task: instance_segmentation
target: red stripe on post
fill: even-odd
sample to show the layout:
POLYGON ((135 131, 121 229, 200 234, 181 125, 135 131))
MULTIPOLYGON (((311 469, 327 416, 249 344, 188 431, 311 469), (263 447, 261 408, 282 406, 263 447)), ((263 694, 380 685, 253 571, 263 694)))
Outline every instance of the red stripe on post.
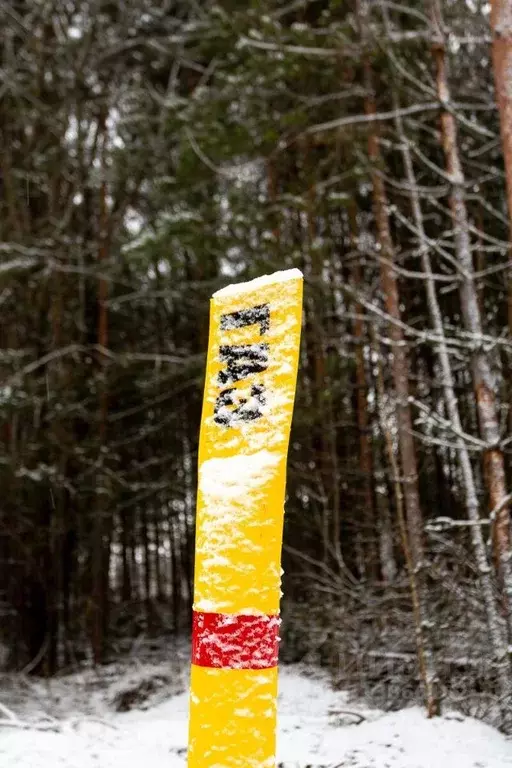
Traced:
POLYGON ((264 669, 278 666, 278 653, 280 617, 276 616, 246 615, 239 614, 235 615, 197 612, 193 612, 192 663, 200 667, 242 669, 264 669))

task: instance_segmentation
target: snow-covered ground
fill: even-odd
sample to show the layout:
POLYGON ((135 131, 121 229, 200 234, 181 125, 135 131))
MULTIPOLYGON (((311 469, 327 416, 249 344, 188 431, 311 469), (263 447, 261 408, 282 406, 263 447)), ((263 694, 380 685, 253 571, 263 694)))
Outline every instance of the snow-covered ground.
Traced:
MULTIPOLYGON (((95 684, 91 674, 75 675, 46 684, 31 685, 31 699, 17 702, 0 686, 0 768, 183 768, 186 763, 187 726, 187 706, 186 679, 178 675, 169 686, 169 666, 134 666, 133 671, 118 678, 113 670, 108 681, 95 684), (112 701, 142 679, 159 679, 159 674, 167 676, 167 682, 156 686, 151 705, 124 713, 114 712, 112 701), (184 691, 170 697, 168 691, 174 688, 184 691), (11 726, 5 722, 15 717, 11 726)), ((453 714, 429 722, 418 707, 387 715, 350 702, 345 694, 333 691, 320 674, 298 667, 283 667, 280 676, 278 761, 287 768, 313 766, 334 766, 341 768, 512 768, 512 742, 485 724, 453 714)))

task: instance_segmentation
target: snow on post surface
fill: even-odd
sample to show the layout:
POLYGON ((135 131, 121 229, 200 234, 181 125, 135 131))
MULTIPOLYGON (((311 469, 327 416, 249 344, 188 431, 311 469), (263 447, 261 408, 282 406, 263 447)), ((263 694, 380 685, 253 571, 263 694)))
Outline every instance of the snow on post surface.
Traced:
POLYGON ((302 274, 297 270, 289 270, 225 288, 212 295, 209 343, 199 451, 199 468, 190 717, 189 768, 271 766, 275 764, 277 669, 282 538, 287 455, 297 373, 302 312, 302 274))

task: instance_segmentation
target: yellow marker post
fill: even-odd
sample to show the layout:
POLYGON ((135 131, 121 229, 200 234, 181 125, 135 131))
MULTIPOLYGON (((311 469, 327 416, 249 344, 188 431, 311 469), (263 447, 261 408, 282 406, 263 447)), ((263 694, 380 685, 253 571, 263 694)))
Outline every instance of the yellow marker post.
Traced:
POLYGON ((302 311, 302 274, 297 270, 289 270, 226 288, 214 294, 211 301, 210 332, 199 451, 194 608, 188 768, 272 768, 275 764, 277 684, 277 662, 282 542, 287 453, 297 377, 302 311))

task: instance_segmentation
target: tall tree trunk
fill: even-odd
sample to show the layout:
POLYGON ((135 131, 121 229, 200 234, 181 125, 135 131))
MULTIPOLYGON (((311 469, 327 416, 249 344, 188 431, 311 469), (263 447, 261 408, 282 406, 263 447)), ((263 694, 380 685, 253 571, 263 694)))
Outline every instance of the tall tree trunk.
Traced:
MULTIPOLYGON (((509 333, 512 338, 512 6, 509 0, 491 0, 492 55, 496 96, 500 117, 501 137, 505 167, 509 221, 509 245, 508 296, 508 323, 509 333)), ((509 360, 507 367, 508 387, 508 403, 509 411, 508 418, 509 432, 512 432, 512 372, 509 360)), ((510 474, 510 459, 508 470, 510 474)))
POLYGON ((188 601, 186 606, 189 625, 192 620, 193 592, 194 582, 194 570, 195 538, 196 534, 195 525, 195 486, 194 477, 192 472, 193 460, 193 452, 188 437, 190 434, 190 424, 194 423, 193 419, 189 413, 184 422, 185 429, 183 436, 183 471, 185 495, 184 502, 184 520, 185 542, 185 552, 183 560, 187 579, 187 591, 188 601))
MULTIPOLYGON (((368 395, 364 352, 365 334, 362 304, 356 300, 354 306, 353 332, 354 336, 356 364, 356 412, 359 440, 359 460, 363 492, 362 496, 364 512, 364 531, 367 542, 365 546, 366 558, 366 571, 373 581, 377 576, 379 560, 374 538, 377 533, 375 503, 373 488, 373 460, 370 436, 370 422, 368 408, 368 395)), ((389 544, 384 543, 389 534, 387 526, 383 526, 384 521, 379 521, 379 535, 381 539, 381 553, 386 552, 386 564, 382 563, 389 576, 389 544)), ((351 267, 351 274, 352 282, 355 288, 362 283, 362 271, 359 255, 354 260, 351 267)), ((357 239, 356 212, 353 205, 349 211, 351 239, 355 248, 357 239)))
POLYGON ((277 209, 277 204, 279 185, 279 181, 277 167, 277 162, 275 156, 267 159, 267 192, 270 203, 270 216, 272 228, 276 249, 279 250, 280 244, 280 220, 279 213, 277 209))
MULTIPOLYGON (((431 642, 428 632, 428 618, 425 576, 425 556, 423 542, 423 523, 418 482, 417 462, 409 400, 409 365, 402 324, 398 288, 394 265, 395 253, 389 223, 387 197, 383 179, 379 170, 380 151, 377 125, 373 119, 377 112, 373 90, 372 73, 369 59, 365 54, 363 64, 364 68, 365 88, 368 94, 365 98, 365 113, 370 119, 368 138, 368 153, 371 165, 371 176, 375 219, 380 249, 379 255, 381 285, 387 313, 390 319, 388 332, 392 343, 392 370, 396 400, 396 415, 407 524, 407 556, 414 601, 417 605, 415 611, 416 635, 419 664, 425 690, 426 706, 429 717, 440 713, 438 682, 431 642)), ((365 0, 357 0, 358 15, 362 38, 365 44, 365 25, 367 21, 367 8, 365 0)))
MULTIPOLYGON (((507 198, 510 224, 512 228, 512 4, 509 0, 491 0, 492 55, 497 102, 499 107, 501 133, 507 185, 507 198)), ((512 317, 510 317, 510 326, 512 329, 512 317)), ((512 246, 512 229, 510 235, 512 246)))
MULTIPOLYGON (((106 478, 103 468, 107 435, 108 400, 107 377, 107 360, 105 352, 108 346, 108 283, 101 273, 98 282, 98 326, 97 335, 101 373, 99 391, 99 462, 97 479, 96 502, 93 525, 92 573, 93 590, 92 644, 94 663, 101 663, 104 653, 105 632, 108 592, 108 568, 109 558, 105 557, 105 540, 106 536, 105 515, 105 506, 106 478)), ((100 272, 104 269, 108 253, 107 236, 107 200, 106 181, 104 177, 100 188, 99 211, 99 237, 98 264, 100 272)), ((104 145, 106 138, 105 115, 102 115, 100 129, 104 145)), ((103 174, 107 169, 103 161, 103 174)))
POLYGON ((307 240, 306 251, 308 259, 308 267, 313 287, 309 304, 309 312, 311 327, 310 337, 313 367, 312 375, 314 391, 313 395, 315 407, 314 449, 318 459, 319 494, 322 500, 323 533, 324 543, 324 561, 328 562, 333 554, 340 569, 342 568, 341 543, 341 527, 339 497, 339 487, 333 487, 329 480, 334 474, 329 460, 331 456, 328 437, 330 427, 326 428, 325 421, 320 417, 326 407, 326 372, 324 348, 323 305, 321 294, 323 277, 322 257, 316 243, 317 231, 317 194, 313 163, 310 156, 311 148, 309 141, 304 140, 302 144, 302 162, 305 185, 307 232, 307 240))
POLYGON ((465 195, 465 178, 459 154, 457 128, 454 116, 450 109, 451 99, 448 79, 446 49, 442 18, 438 0, 431 0, 430 4, 433 26, 434 39, 432 50, 436 68, 436 80, 439 99, 444 108, 441 114, 441 134, 447 172, 451 182, 450 206, 454 232, 456 256, 460 267, 460 294, 462 315, 465 329, 469 332, 473 349, 471 368, 481 435, 488 447, 484 455, 484 474, 489 495, 493 525, 493 539, 496 550, 506 603, 509 643, 512 642, 512 559, 510 528, 510 507, 506 484, 504 455, 500 445, 500 429, 494 379, 489 359, 482 342, 482 326, 477 287, 475 283, 468 214, 465 195))
POLYGON ((176 512, 172 510, 169 514, 170 550, 170 561, 172 588, 172 604, 174 632, 178 635, 181 625, 182 587, 182 567, 180 554, 181 548, 179 525, 176 519, 176 512))
POLYGON ((144 559, 144 596, 147 620, 149 627, 151 616, 151 605, 152 583, 153 579, 149 535, 149 525, 146 505, 143 501, 141 508, 141 528, 142 544, 144 559))
POLYGON ((122 572, 121 595, 121 600, 126 603, 130 601, 132 597, 132 580, 130 567, 129 544, 131 538, 128 531, 128 517, 130 514, 126 509, 121 512, 119 524, 120 525, 121 543, 122 572))
MULTIPOLYGON (((425 612, 422 606, 421 583, 417 576, 415 565, 404 507, 405 488, 400 480, 400 469, 395 452, 394 442, 389 427, 383 415, 382 408, 379 407, 380 426, 383 435, 390 468, 392 485, 394 492, 399 529, 409 580, 412 604, 416 631, 416 639, 421 679, 428 693, 428 660, 425 652, 424 641, 421 632, 422 623, 425 619, 425 612)), ((382 356, 375 328, 371 328, 372 339, 378 362, 376 380, 377 394, 379 406, 385 401, 385 387, 382 369, 382 356)), ((430 717, 439 713, 440 705, 437 699, 437 690, 435 690, 436 697, 432 700, 427 696, 427 710, 430 717)))
POLYGON ((162 579, 161 556, 161 547, 160 524, 159 511, 157 507, 153 512, 154 547, 154 562, 153 566, 156 586, 156 594, 157 602, 164 602, 164 592, 162 579))
POLYGON ((143 556, 144 584, 144 608, 146 620, 146 627, 148 632, 151 633, 153 629, 154 618, 152 598, 152 587, 154 582, 153 561, 152 563, 150 540, 150 524, 147 507, 143 500, 140 511, 142 544, 143 556))
POLYGON ((380 565, 383 584, 390 584, 395 581, 398 571, 395 555, 395 532, 391 508, 391 496, 389 492, 390 483, 386 475, 385 459, 384 450, 387 446, 382 447, 377 443, 374 453, 375 476, 377 481, 375 496, 375 502, 378 524, 380 565))

